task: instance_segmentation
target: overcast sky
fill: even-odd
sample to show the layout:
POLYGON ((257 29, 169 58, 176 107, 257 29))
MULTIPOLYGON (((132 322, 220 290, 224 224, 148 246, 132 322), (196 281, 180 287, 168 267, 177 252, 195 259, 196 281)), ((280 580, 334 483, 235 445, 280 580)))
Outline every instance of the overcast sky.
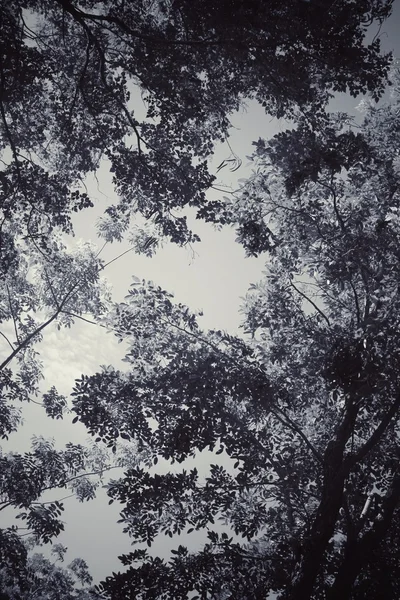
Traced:
MULTIPOLYGON (((229 229, 218 232, 209 225, 198 221, 194 224, 202 242, 195 245, 194 252, 167 244, 152 259, 129 253, 106 268, 106 277, 114 287, 114 300, 123 300, 133 275, 156 283, 174 294, 177 301, 187 304, 192 309, 202 309, 204 313, 201 323, 204 328, 225 329, 232 333, 239 333, 241 297, 245 295, 250 283, 260 280, 265 258, 246 258, 242 247, 235 242, 235 233, 229 229)), ((118 504, 108 505, 105 494, 100 494, 97 500, 80 504, 71 499, 65 501, 66 532, 56 540, 69 548, 68 559, 80 556, 86 560, 96 581, 121 568, 117 555, 131 550, 131 540, 122 534, 120 526, 115 524, 118 518, 118 504)), ((119 365, 123 349, 110 334, 95 326, 79 322, 70 330, 57 331, 55 327, 45 331, 43 343, 38 347, 45 367, 45 390, 54 384, 61 393, 69 394, 75 377, 96 372, 101 364, 119 365)), ((227 167, 221 171, 221 183, 234 186, 237 178, 246 177, 250 172, 246 156, 252 153, 252 141, 260 137, 268 138, 286 127, 284 123, 265 116, 261 107, 251 102, 246 110, 234 116, 230 145, 244 163, 235 174, 230 174, 227 167)), ((59 448, 69 441, 83 441, 86 436, 85 429, 78 424, 72 425, 68 416, 61 422, 54 422, 45 417, 41 408, 31 403, 24 411, 25 423, 3 448, 24 451, 28 451, 31 435, 55 436, 59 448)), ((96 238, 96 221, 113 196, 106 163, 98 174, 98 183, 93 179, 87 182, 90 194, 96 203, 95 208, 79 214, 75 219, 76 239, 69 242, 74 245, 78 238, 89 239, 102 245, 96 238)), ((394 50, 396 56, 400 56, 398 45, 400 16, 400 2, 396 0, 392 19, 382 27, 381 37, 384 50, 394 50)), ((360 100, 341 95, 332 104, 332 109, 353 111, 360 100)), ((126 245, 112 244, 105 248, 102 256, 108 261, 126 249, 126 245)), ((179 543, 164 537, 154 548, 164 554, 179 543)), ((218 147, 213 165, 217 165, 231 153, 227 144, 218 147)), ((11 512, 1 511, 0 527, 10 525, 11 512)), ((202 543, 201 538, 192 538, 192 548, 202 543)), ((63 492, 51 493, 51 499, 63 498, 63 492)), ((209 459, 206 455, 199 464, 207 465, 209 459)))

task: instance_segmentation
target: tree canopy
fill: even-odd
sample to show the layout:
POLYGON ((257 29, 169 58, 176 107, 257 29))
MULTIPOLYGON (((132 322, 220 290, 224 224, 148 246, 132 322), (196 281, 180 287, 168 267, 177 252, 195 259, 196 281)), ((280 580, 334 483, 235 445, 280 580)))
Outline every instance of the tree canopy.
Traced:
MULTIPOLYGON (((293 117, 303 114, 314 123, 334 91, 360 93, 370 91, 377 99, 383 90, 390 57, 381 55, 379 38, 368 44, 364 43, 368 24, 381 21, 391 13, 391 0, 340 1, 253 2, 163 1, 92 1, 4 0, 1 4, 2 27, 1 114, 2 147, 7 165, 0 176, 4 195, 2 209, 6 219, 40 245, 46 243, 47 234, 55 224, 68 232, 71 227, 69 215, 92 204, 82 188, 82 178, 97 169, 102 159, 107 159, 119 200, 116 206, 108 207, 102 230, 105 239, 119 239, 134 214, 140 214, 153 225, 145 250, 156 243, 160 235, 181 244, 196 239, 179 210, 187 205, 201 211, 207 204, 205 193, 214 180, 207 167, 215 142, 227 138, 230 114, 246 99, 256 98, 270 115, 293 117)), ((12 255, 12 243, 3 224, 4 256, 12 255)))
MULTIPOLYGON (((398 388, 399 354, 398 236, 399 182, 397 124, 398 98, 388 108, 368 109, 361 133, 369 148, 369 160, 353 162, 339 172, 329 162, 288 194, 288 167, 271 162, 258 143, 255 159, 259 167, 234 206, 236 211, 260 210, 276 241, 270 249, 266 277, 250 291, 244 305, 246 331, 252 336, 247 342, 218 331, 202 332, 187 308, 174 304, 168 294, 155 286, 135 283, 124 303, 117 305, 109 319, 119 336, 128 341, 130 372, 107 371, 78 381, 73 394, 74 411, 93 434, 107 441, 121 434, 136 440, 158 458, 180 463, 207 450, 229 456, 225 466, 211 464, 208 476, 200 477, 196 468, 168 474, 149 473, 148 468, 133 468, 107 486, 110 500, 122 502, 121 520, 134 541, 150 544, 159 533, 171 535, 205 529, 209 540, 201 552, 191 553, 181 544, 169 563, 155 558, 140 549, 120 558, 129 569, 106 579, 102 586, 114 598, 187 598, 193 590, 202 598, 267 598, 270 591, 282 598, 397 598, 399 590, 398 525, 400 494, 398 432, 400 397, 398 388), (218 531, 217 519, 229 527, 232 535, 218 531), (392 566, 391 574, 381 572, 385 556, 392 566)), ((339 127, 337 119, 332 117, 332 127, 339 127)))
MULTIPOLYGON (((122 1, 14 0, 1 2, 0 121, 1 142, 0 305, 1 336, 6 351, 0 365, 0 436, 6 440, 21 424, 20 402, 40 401, 49 417, 58 420, 71 411, 93 437, 93 445, 68 444, 62 451, 39 436, 33 439, 30 453, 0 453, 0 511, 15 509, 22 525, 0 530, 0 591, 7 600, 35 597, 87 598, 101 595, 112 600, 265 599, 276 593, 281 600, 399 598, 399 362, 400 358, 399 233, 399 72, 388 56, 382 56, 378 38, 367 44, 368 27, 389 17, 391 1, 301 0, 294 2, 122 1), (201 329, 196 314, 154 283, 134 279, 124 302, 114 303, 102 275, 107 265, 93 245, 85 243, 71 250, 67 235, 73 233, 71 214, 92 208, 84 178, 101 167, 110 169, 118 201, 107 209, 98 229, 105 242, 120 241, 135 222, 143 224, 131 241, 136 251, 152 254, 163 237, 182 245, 199 239, 187 225, 185 208, 195 208, 198 219, 234 226, 248 255, 266 254, 266 274, 243 301, 243 337, 201 329), (33 544, 51 544, 63 529, 63 501, 44 502, 44 492, 66 488, 82 502, 93 498, 104 474, 117 466, 124 474, 105 483, 110 503, 120 502, 123 530, 141 547, 119 558, 126 570, 108 576, 94 591, 84 562, 78 559, 65 569, 31 550, 20 531, 27 531, 33 544), (81 318, 111 330, 127 347, 125 372, 111 366, 77 380, 69 400, 52 387, 43 393, 39 343, 47 326, 70 327, 81 318), (269 114, 288 119, 288 129, 268 140, 255 141, 253 175, 230 197, 211 202, 206 194, 215 181, 210 165, 215 143, 228 138, 231 114, 248 99, 257 99, 269 114), (343 113, 329 113, 326 105, 334 92, 371 93, 361 126, 343 113), (186 537, 167 561, 153 556, 148 549, 160 534, 186 537), (193 532, 204 532, 205 545, 196 553, 184 546, 193 532), (196 458, 213 454, 206 476, 198 473, 196 458), (393 96, 387 106, 373 106, 390 82, 393 96), (161 461, 178 469, 158 470, 161 461)), ((64 549, 56 544, 54 554, 61 561, 64 549)))

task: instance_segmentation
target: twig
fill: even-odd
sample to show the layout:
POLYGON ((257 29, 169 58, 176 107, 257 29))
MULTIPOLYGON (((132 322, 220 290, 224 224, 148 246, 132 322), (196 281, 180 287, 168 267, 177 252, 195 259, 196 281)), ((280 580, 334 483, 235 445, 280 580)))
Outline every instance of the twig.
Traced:
POLYGON ((120 254, 113 259, 103 265, 100 269, 101 270, 105 269, 105 268, 120 258, 128 253, 133 251, 135 249, 133 248, 129 248, 129 249, 120 254))

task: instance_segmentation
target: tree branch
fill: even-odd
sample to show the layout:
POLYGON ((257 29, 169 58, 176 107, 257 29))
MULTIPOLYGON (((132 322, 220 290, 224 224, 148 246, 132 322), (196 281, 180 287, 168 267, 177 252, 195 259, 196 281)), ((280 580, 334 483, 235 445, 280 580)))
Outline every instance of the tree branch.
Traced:
POLYGON ((14 349, 14 347, 6 335, 1 331, 0 330, 0 335, 5 339, 11 348, 13 351, 14 349))
POLYGON ((356 307, 357 319, 357 324, 360 324, 361 322, 361 316, 360 307, 356 290, 352 281, 351 277, 349 277, 349 282, 353 292, 356 307))
POLYGON ((63 307, 70 298, 73 293, 78 286, 79 282, 76 282, 72 287, 66 295, 61 303, 59 308, 48 320, 43 323, 27 336, 0 365, 0 371, 4 369, 13 359, 20 351, 27 347, 31 340, 36 336, 57 318, 61 311, 63 307))
POLYGON ((307 446, 311 451, 320 464, 323 464, 323 457, 313 445, 298 425, 293 421, 290 418, 283 410, 278 407, 276 407, 270 411, 282 424, 296 432, 303 440, 307 446), (279 411, 282 416, 280 416, 274 411, 279 411))
POLYGON ((300 295, 312 305, 320 315, 324 318, 330 328, 330 322, 328 318, 324 313, 307 295, 302 292, 296 287, 292 281, 290 281, 290 285, 296 290, 296 292, 300 295))
POLYGON ((396 399, 378 426, 367 441, 358 451, 351 459, 351 466, 355 465, 364 459, 367 454, 374 448, 386 431, 391 421, 396 414, 400 408, 400 392, 399 392, 396 399))
POLYGON ((14 314, 12 304, 10 291, 7 283, 6 286, 7 292, 9 305, 10 307, 10 311, 12 316, 16 338, 18 345, 20 342, 17 328, 16 319, 16 318, 14 314))

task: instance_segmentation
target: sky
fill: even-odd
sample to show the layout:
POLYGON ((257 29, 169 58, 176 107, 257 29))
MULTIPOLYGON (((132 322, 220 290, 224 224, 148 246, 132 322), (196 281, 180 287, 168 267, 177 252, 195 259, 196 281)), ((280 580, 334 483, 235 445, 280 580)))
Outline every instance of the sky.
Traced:
MULTIPOLYGON (((105 274, 113 289, 113 298, 117 301, 123 300, 133 276, 152 281, 174 294, 177 301, 186 304, 193 310, 201 309, 205 315, 199 321, 204 328, 217 328, 240 334, 240 306, 250 284, 261 279, 265 258, 246 258, 241 246, 235 242, 235 232, 229 228, 216 232, 211 225, 196 220, 194 226, 202 241, 192 249, 166 244, 152 259, 129 252, 107 267, 105 274)), ((118 504, 109 505, 106 495, 102 491, 96 500, 80 504, 71 498, 65 501, 66 531, 56 540, 68 547, 67 561, 77 556, 85 559, 96 582, 119 568, 118 554, 132 551, 131 541, 116 523, 118 519, 118 504)), ((45 331, 43 343, 38 346, 44 366, 44 389, 55 384, 61 393, 69 394, 73 380, 81 375, 95 373, 102 364, 122 365, 123 347, 104 329, 78 321, 71 329, 58 331, 53 327, 45 331)), ((260 137, 268 138, 287 127, 285 122, 272 119, 254 102, 249 102, 247 109, 233 115, 230 145, 243 162, 242 167, 232 175, 227 167, 221 171, 221 183, 235 187, 237 178, 244 178, 251 173, 246 157, 252 153, 252 141, 260 137)), ((4 452, 11 449, 21 452, 28 450, 32 435, 54 437, 59 448, 69 441, 82 442, 87 436, 83 426, 70 424, 72 417, 68 416, 62 421, 50 421, 39 406, 31 404, 24 408, 24 424, 3 447, 4 452)), ((68 241, 73 245, 80 238, 103 245, 96 237, 96 222, 106 206, 112 201, 113 194, 107 163, 103 163, 96 179, 86 181, 90 196, 95 202, 95 208, 79 214, 74 218, 75 240, 68 241)), ((400 56, 399 42, 400 2, 395 1, 393 18, 380 31, 383 49, 395 51, 395 55, 400 56)), ((354 112, 359 100, 340 94, 331 104, 332 109, 354 112)), ((126 250, 127 244, 110 244, 103 250, 102 256, 107 262, 126 250)), ((163 538, 154 545, 155 552, 165 556, 170 548, 182 542, 163 538)), ((217 165, 230 155, 228 144, 220 144, 216 151, 213 164, 217 165)), ((12 518, 11 512, 3 511, 0 515, 0 527, 9 526, 12 518)), ((204 538, 192 537, 188 545, 194 549, 204 543, 204 538)), ((210 458, 204 455, 197 464, 206 468, 210 458)), ((52 493, 50 500, 62 498, 65 494, 61 491, 52 493)))

